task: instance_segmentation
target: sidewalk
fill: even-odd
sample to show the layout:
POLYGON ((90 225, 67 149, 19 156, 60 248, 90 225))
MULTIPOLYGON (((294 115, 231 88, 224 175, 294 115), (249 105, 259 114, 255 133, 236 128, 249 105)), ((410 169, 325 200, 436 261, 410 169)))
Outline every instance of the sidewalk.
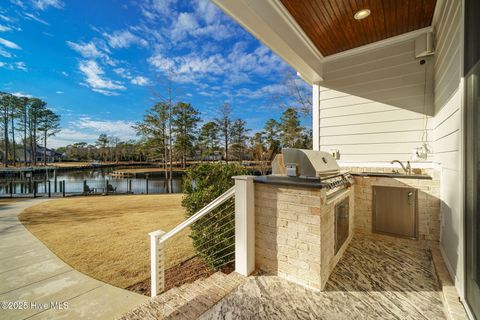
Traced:
POLYGON ((0 207, 0 319, 113 319, 120 316, 148 299, 148 297, 115 287, 89 277, 75 270, 63 262, 25 228, 19 221, 17 217, 22 210, 30 206, 46 200, 26 200, 5 205, 0 207), (14 305, 8 305, 7 302, 18 303, 14 305))

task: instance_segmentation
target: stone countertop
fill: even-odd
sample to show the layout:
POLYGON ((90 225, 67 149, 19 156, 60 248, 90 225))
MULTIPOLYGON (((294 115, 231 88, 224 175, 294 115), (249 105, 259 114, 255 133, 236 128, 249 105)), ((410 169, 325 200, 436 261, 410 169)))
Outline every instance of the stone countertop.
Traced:
POLYGON ((295 177, 279 176, 270 175, 266 176, 259 176, 254 178, 254 182, 263 184, 282 185, 287 186, 302 187, 307 188, 320 189, 324 187, 324 185, 319 178, 305 178, 295 177))
POLYGON ((401 179, 415 179, 428 180, 432 180, 432 177, 428 175, 418 174, 413 174, 409 175, 400 173, 390 172, 391 173, 385 172, 351 172, 350 174, 353 176, 374 177, 383 177, 401 179))

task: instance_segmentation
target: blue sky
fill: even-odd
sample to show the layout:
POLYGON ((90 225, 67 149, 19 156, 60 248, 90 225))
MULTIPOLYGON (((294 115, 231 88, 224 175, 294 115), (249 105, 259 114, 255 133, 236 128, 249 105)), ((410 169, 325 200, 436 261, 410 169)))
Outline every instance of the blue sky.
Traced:
POLYGON ((136 138, 131 125, 140 119, 146 110, 165 93, 167 69, 172 70, 176 100, 192 103, 207 121, 215 118, 219 106, 226 101, 232 105, 233 116, 245 119, 249 128, 255 131, 263 127, 265 121, 271 117, 278 118, 282 110, 273 96, 286 90, 282 77, 293 70, 278 57, 229 18, 208 0, 81 0, 0 0, 0 90, 42 98, 62 116, 62 130, 49 146, 56 147, 79 141, 94 142, 100 133, 116 136, 123 140, 136 138))

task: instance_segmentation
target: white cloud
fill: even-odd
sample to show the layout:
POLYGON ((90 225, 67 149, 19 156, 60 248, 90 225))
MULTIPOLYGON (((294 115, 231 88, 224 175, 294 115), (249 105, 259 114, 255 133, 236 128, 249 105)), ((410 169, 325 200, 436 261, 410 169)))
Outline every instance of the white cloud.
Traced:
POLYGON ((21 62, 15 62, 15 65, 17 69, 24 71, 28 71, 28 70, 25 63, 20 61, 21 62))
POLYGON ((93 119, 89 116, 82 116, 76 121, 72 121, 68 124, 68 128, 62 128, 61 134, 58 135, 49 139, 49 146, 55 148, 78 142, 86 142, 92 144, 94 144, 98 137, 102 133, 120 138, 122 140, 136 139, 136 132, 132 127, 135 122, 123 120, 101 120, 93 119))
POLYGON ((100 89, 92 88, 92 91, 103 94, 103 95, 108 96, 118 96, 119 94, 118 92, 110 91, 102 89, 100 89))
POLYGON ((289 90, 287 86, 283 84, 269 84, 271 85, 267 85, 255 90, 251 90, 246 88, 239 89, 236 93, 237 96, 240 96, 246 98, 252 99, 256 99, 269 96, 283 95, 287 93, 289 90))
POLYGON ((108 43, 111 47, 116 49, 121 48, 127 48, 134 44, 138 45, 142 47, 148 47, 148 42, 144 39, 139 37, 133 34, 127 30, 120 31, 116 31, 111 35, 106 33, 102 34, 107 38, 108 43))
MULTIPOLYGON (((21 61, 17 61, 9 64, 2 62, 1 61, 0 67, 3 67, 9 70, 15 70, 15 69, 23 71, 28 71, 28 69, 25 63, 21 61)), ((0 48, 0 55, 2 53, 0 48)))
POLYGON ((96 133, 83 132, 80 130, 68 128, 62 128, 61 133, 56 136, 51 137, 47 142, 50 148, 56 148, 83 141, 88 143, 92 143, 98 138, 98 134, 96 133))
POLYGON ((190 31, 194 30, 199 28, 199 26, 196 18, 194 14, 190 13, 183 12, 178 15, 177 21, 174 24, 172 29, 171 34, 174 40, 180 40, 186 37, 190 31))
POLYGON ((5 63, 0 61, 0 67, 4 67, 6 64, 5 63))
POLYGON ((161 21, 171 27, 162 28, 162 33, 168 37, 177 44, 186 45, 180 41, 187 39, 189 35, 196 37, 209 37, 218 40, 225 39, 231 37, 235 34, 234 29, 238 27, 225 17, 215 5, 208 0, 193 0, 188 7, 189 11, 178 12, 176 7, 172 6, 177 0, 146 0, 141 7, 142 13, 149 21, 161 21))
POLYGON ((143 86, 149 85, 150 82, 148 78, 141 76, 137 76, 132 79, 131 78, 131 83, 136 85, 143 86))
POLYGON ((119 67, 121 68, 116 68, 112 70, 115 72, 115 73, 123 78, 129 79, 129 80, 133 78, 131 74, 127 69, 123 68, 119 67))
POLYGON ((62 70, 61 74, 67 77, 70 75, 66 72, 64 71, 63 71, 62 70))
POLYGON ((93 60, 84 60, 79 63, 79 70, 84 74, 86 83, 93 91, 106 95, 115 95, 119 93, 110 90, 126 90, 126 87, 117 81, 113 81, 109 79, 104 77, 104 72, 102 68, 93 60))
POLYGON ((22 2, 24 1, 18 0, 10 0, 10 2, 22 8, 23 9, 27 8, 26 7, 26 5, 22 2))
POLYGON ((219 20, 220 20, 220 12, 219 10, 211 1, 207 0, 196 0, 195 3, 194 7, 196 7, 196 11, 199 16, 203 17, 204 20, 208 23, 213 23, 219 20))
POLYGON ((252 52, 247 52, 247 48, 246 43, 240 42, 235 44, 231 52, 229 53, 227 58, 231 64, 231 70, 234 73, 251 73, 264 75, 269 74, 274 70, 278 72, 287 65, 278 57, 269 50, 269 49, 262 45, 258 47, 252 52))
POLYGON ((13 29, 11 28, 7 26, 6 26, 0 24, 0 32, 5 32, 10 31, 13 29))
POLYGON ((56 94, 63 94, 65 92, 61 91, 56 91, 56 94))
POLYGON ((150 82, 151 81, 147 78, 142 76, 133 76, 130 71, 124 68, 116 68, 112 70, 118 75, 123 78, 130 80, 131 83, 137 85, 141 86, 145 86, 149 84, 150 82))
POLYGON ((223 57, 219 54, 212 55, 208 57, 203 58, 193 53, 186 56, 178 56, 171 58, 165 57, 159 54, 153 56, 148 59, 149 63, 160 71, 165 73, 168 72, 172 72, 174 80, 181 82, 194 82, 198 79, 203 78, 208 75, 222 75, 225 71, 223 68, 226 63, 223 57))
POLYGON ((136 134, 135 130, 131 127, 134 125, 134 122, 122 120, 96 120, 89 117, 81 117, 75 124, 76 127, 82 129, 87 129, 99 133, 104 133, 108 135, 113 135, 125 140, 135 138, 136 134))
POLYGON ((0 48, 0 56, 6 57, 7 58, 11 58, 13 55, 7 51, 2 48, 0 48))
POLYGON ((198 92, 198 93, 203 96, 212 97, 216 95, 215 93, 206 91, 202 91, 198 92))
POLYGON ((40 10, 44 10, 49 8, 50 7, 56 8, 58 9, 62 9, 64 6, 63 2, 60 0, 34 0, 33 3, 34 7, 40 10))
POLYGON ((0 19, 5 21, 7 22, 11 22, 12 20, 11 18, 4 15, 0 14, 0 19))
POLYGON ((24 14, 28 19, 36 21, 47 26, 50 24, 46 21, 30 13, 24 13, 24 14))
POLYGON ((144 16, 151 20, 156 18, 159 16, 171 14, 171 12, 170 8, 172 4, 176 3, 176 0, 146 0, 143 7, 141 9, 144 16))
POLYGON ((33 96, 29 94, 21 92, 14 92, 11 94, 18 97, 22 97, 33 98, 33 96))
POLYGON ((260 75, 264 76, 279 72, 285 68, 286 64, 264 46, 260 46, 251 52, 247 52, 246 44, 242 43, 237 43, 229 53, 225 56, 219 53, 213 54, 193 52, 183 56, 167 57, 159 53, 153 56, 148 59, 149 64, 165 74, 168 71, 172 71, 174 80, 181 82, 197 82, 202 79, 214 80, 214 76, 225 76, 228 84, 236 84, 250 81, 250 75, 260 75))
POLYGON ((8 48, 17 50, 21 50, 21 47, 13 42, 10 41, 3 38, 0 38, 0 44, 8 48))
POLYGON ((86 43, 77 43, 70 41, 66 42, 69 47, 77 52, 81 55, 86 58, 94 58, 105 57, 106 55, 105 53, 98 49, 96 45, 92 42, 86 43))

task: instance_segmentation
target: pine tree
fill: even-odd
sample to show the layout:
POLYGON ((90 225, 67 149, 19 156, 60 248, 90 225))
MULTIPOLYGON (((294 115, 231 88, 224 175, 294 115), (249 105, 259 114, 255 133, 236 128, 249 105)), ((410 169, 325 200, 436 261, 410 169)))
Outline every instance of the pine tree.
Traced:
POLYGON ((237 155, 238 160, 241 162, 244 151, 246 147, 246 143, 248 138, 248 133, 250 130, 246 128, 246 122, 241 119, 236 119, 233 123, 231 127, 231 135, 232 149, 237 155))
POLYGON ((43 162, 45 166, 47 162, 46 156, 47 154, 47 138, 56 135, 60 130, 60 116, 56 114, 50 109, 43 109, 39 116, 39 120, 38 131, 44 134, 42 138, 44 143, 43 162))
POLYGON ((265 138, 267 144, 267 148, 270 155, 270 159, 268 160, 273 160, 276 154, 280 152, 280 125, 277 121, 273 119, 269 119, 266 123, 264 128, 265 138))
POLYGON ((216 122, 206 122, 202 127, 200 131, 199 138, 199 146, 201 150, 201 154, 202 160, 206 155, 207 159, 213 159, 214 153, 216 149, 217 151, 218 145, 218 139, 219 131, 216 122))
POLYGON ((197 131, 197 127, 200 120, 199 112, 189 104, 180 102, 175 105, 173 112, 173 117, 172 121, 173 127, 173 132, 175 135, 175 142, 174 147, 181 153, 182 168, 186 168, 186 157, 192 154, 197 131))
POLYGON ((297 148, 301 146, 302 130, 303 132, 304 128, 300 126, 300 122, 298 112, 292 108, 287 108, 283 113, 280 119, 279 130, 280 128, 280 139, 282 147, 297 148))

